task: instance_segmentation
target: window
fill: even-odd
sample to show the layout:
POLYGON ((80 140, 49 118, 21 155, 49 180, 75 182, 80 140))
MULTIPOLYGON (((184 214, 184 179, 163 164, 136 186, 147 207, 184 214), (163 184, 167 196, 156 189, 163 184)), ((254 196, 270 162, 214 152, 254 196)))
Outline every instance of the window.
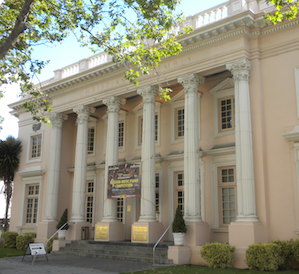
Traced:
POLYGON ((159 174, 156 174, 155 177, 155 208, 156 220, 159 221, 160 210, 159 209, 160 200, 159 193, 159 174))
POLYGON ((219 171, 218 175, 219 183, 219 192, 218 192, 220 196, 219 198, 220 204, 220 225, 222 226, 226 226, 235 221, 237 209, 236 211, 236 183, 235 168, 236 167, 233 166, 229 167, 222 167, 218 169, 219 171))
POLYGON ((39 131, 29 134, 28 142, 28 146, 26 163, 36 162, 40 162, 42 158, 42 151, 43 135, 43 131, 39 131))
POLYGON ((120 121, 119 124, 119 136, 118 147, 121 148, 124 146, 124 121, 120 121))
POLYGON ((88 131, 88 138, 87 143, 88 141, 87 148, 87 156, 89 157, 93 157, 95 156, 96 148, 96 130, 97 118, 89 116, 88 131))
POLYGON ((184 136, 184 108, 179 108, 175 110, 176 114, 176 138, 183 138, 184 136))
MULTIPOLYGON (((143 116, 139 116, 139 120, 138 124, 139 132, 138 143, 140 147, 142 143, 143 126, 143 116)), ((159 141, 158 140, 158 115, 156 112, 155 117, 155 142, 159 141)))
POLYGON ((28 224, 36 224, 37 222, 38 203, 39 189, 39 184, 35 184, 33 185, 27 185, 26 190, 26 212, 25 223, 28 224))
POLYGON ((220 131, 234 130, 235 128, 235 114, 234 107, 235 101, 233 96, 221 99, 219 99, 218 109, 219 107, 219 115, 220 115, 219 120, 220 126, 219 124, 220 131))
POLYGON ((122 198, 118 198, 117 201, 117 217, 119 222, 123 222, 123 213, 124 203, 124 199, 122 198))
POLYGON ((175 201, 176 205, 175 208, 177 208, 179 206, 181 210, 183 215, 184 215, 184 173, 182 172, 176 172, 175 175, 175 201))
POLYGON ((230 135, 235 133, 235 110, 234 87, 234 83, 232 78, 228 78, 223 81, 210 90, 213 96, 214 120, 214 134, 215 138, 221 137, 226 135, 230 135))
POLYGON ((93 201, 94 185, 94 181, 87 181, 86 184, 86 189, 85 210, 85 218, 86 222, 88 222, 92 223, 93 215, 93 201))
POLYGON ((90 127, 89 129, 88 127, 88 154, 93 154, 94 152, 94 145, 95 129, 94 127, 90 127))

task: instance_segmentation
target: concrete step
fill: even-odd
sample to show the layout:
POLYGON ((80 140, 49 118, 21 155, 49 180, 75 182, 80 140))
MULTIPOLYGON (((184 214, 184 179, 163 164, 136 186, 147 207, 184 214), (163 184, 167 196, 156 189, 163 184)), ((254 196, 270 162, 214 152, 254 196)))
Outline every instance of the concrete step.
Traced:
MULTIPOLYGON (((66 247, 60 249, 60 251, 52 252, 55 255, 62 255, 77 256, 88 257, 117 260, 136 261, 148 263, 153 263, 153 244, 148 244, 132 243, 128 241, 116 242, 104 242, 85 240, 79 240, 77 241, 72 241, 71 244, 67 244, 66 247)), ((156 248, 155 255, 155 264, 172 264, 172 260, 167 260, 167 254, 168 246, 174 244, 171 242, 165 242, 167 243, 162 243, 156 248)))

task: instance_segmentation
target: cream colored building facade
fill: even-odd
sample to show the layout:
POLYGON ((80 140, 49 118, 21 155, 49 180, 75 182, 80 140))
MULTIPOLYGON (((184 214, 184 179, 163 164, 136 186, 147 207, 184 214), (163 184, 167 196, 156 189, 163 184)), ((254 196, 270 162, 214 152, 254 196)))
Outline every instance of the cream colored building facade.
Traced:
MULTIPOLYGON (((67 239, 81 239, 81 227, 89 226, 91 239, 96 238, 95 227, 103 226, 109 230, 107 241, 120 240, 134 240, 132 236, 132 226, 145 226, 148 232, 147 242, 154 243, 171 223, 177 206, 181 206, 188 229, 185 239, 185 246, 191 249, 191 264, 202 264, 199 252, 201 244, 212 242, 225 242, 236 247, 234 267, 246 267, 244 256, 246 248, 253 243, 281 240, 298 239, 299 233, 299 19, 275 25, 264 23, 262 12, 271 10, 264 1, 234 0, 187 18, 187 22, 195 27, 194 33, 180 39, 184 51, 180 55, 165 59, 158 68, 160 76, 144 76, 137 87, 123 79, 123 67, 113 63, 103 52, 54 72, 55 76, 41 85, 50 93, 53 111, 50 115, 51 126, 36 124, 21 107, 22 100, 10 105, 13 114, 19 117, 19 137, 23 145, 20 166, 15 179, 10 229, 22 233, 33 231, 37 232, 37 241, 44 241, 54 233, 56 224, 65 208, 69 210, 70 228, 67 232, 67 239), (142 163, 141 198, 107 199, 107 164, 142 163), (173 89, 171 101, 165 102, 158 97, 157 84, 173 89)), ((168 254, 176 263, 182 257, 178 249, 172 249, 168 254)), ((167 233, 165 240, 172 240, 172 233, 167 233)))

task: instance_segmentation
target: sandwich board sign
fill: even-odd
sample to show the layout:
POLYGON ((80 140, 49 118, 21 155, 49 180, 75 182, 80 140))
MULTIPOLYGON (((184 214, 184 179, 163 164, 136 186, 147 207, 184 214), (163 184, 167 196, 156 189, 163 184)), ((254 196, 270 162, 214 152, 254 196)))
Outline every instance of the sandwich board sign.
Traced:
POLYGON ((33 244, 29 244, 23 257, 22 262, 26 254, 27 255, 35 256, 42 255, 46 255, 47 260, 48 260, 45 248, 43 243, 31 243, 33 244))

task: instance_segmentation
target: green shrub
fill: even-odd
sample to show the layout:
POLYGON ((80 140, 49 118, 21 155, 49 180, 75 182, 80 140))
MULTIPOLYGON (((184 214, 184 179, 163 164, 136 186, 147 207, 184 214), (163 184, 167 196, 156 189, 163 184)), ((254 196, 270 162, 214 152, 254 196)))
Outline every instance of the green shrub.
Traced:
POLYGON ((36 233, 34 232, 30 232, 22 234, 25 235, 32 235, 33 238, 36 238, 36 233))
POLYGON ((58 240, 58 237, 53 237, 47 244, 46 250, 48 254, 49 253, 53 250, 52 249, 53 241, 56 240, 58 240))
POLYGON ((16 246, 16 239, 18 235, 19 234, 15 232, 11 232, 9 231, 7 232, 3 232, 2 235, 3 240, 4 238, 4 243, 3 247, 6 248, 15 248, 16 246))
POLYGON ((291 268, 291 262, 290 260, 292 256, 292 250, 293 242, 292 240, 288 241, 284 241, 276 240, 277 241, 273 241, 270 243, 274 243, 280 246, 281 248, 281 250, 280 255, 283 261, 281 265, 279 265, 279 270, 286 270, 291 268))
POLYGON ((176 211, 172 226, 172 229, 174 233, 186 233, 187 230, 180 207, 178 206, 176 210, 176 211))
POLYGON ((281 257, 282 251, 282 249, 280 245, 275 243, 270 243, 264 244, 258 243, 260 244, 254 244, 250 246, 249 247, 246 251, 246 262, 250 270, 251 269, 256 269, 262 271, 274 271, 278 270, 280 266, 284 264, 284 260, 282 256, 281 257))
MULTIPOLYGON (((56 226, 56 228, 57 230, 67 222, 68 222, 68 209, 66 208, 61 217, 60 220, 56 226)), ((66 224, 63 229, 64 230, 66 230, 70 227, 68 226, 70 225, 66 224)))
POLYGON ((298 263, 299 261, 299 239, 298 239, 294 241, 293 240, 292 247, 292 258, 296 260, 298 263))
POLYGON ((233 259, 233 258, 235 247, 232 247, 225 243, 209 243, 202 246, 200 251, 202 258, 206 260, 209 266, 209 267, 216 268, 228 268, 232 267, 233 259))
POLYGON ((33 243, 34 243, 34 237, 35 233, 28 233, 26 234, 25 234, 17 236, 16 241, 16 247, 19 251, 20 250, 26 251, 28 244, 33 243))

